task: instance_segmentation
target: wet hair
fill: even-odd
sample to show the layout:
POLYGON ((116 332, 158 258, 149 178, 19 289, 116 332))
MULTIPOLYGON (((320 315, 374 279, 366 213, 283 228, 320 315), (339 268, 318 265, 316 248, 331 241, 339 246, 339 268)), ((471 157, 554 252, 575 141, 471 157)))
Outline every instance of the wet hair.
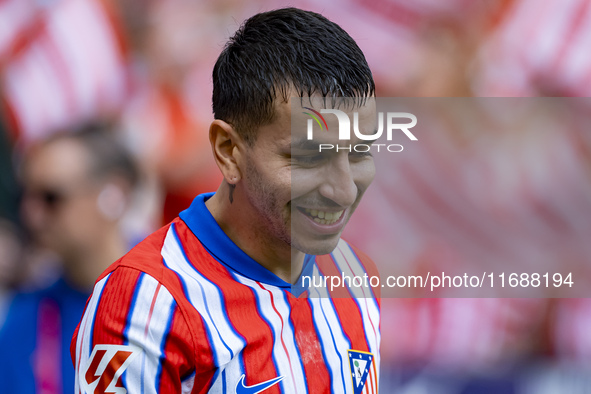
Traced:
POLYGON ((273 104, 277 98, 287 102, 294 91, 299 98, 319 94, 323 97, 372 97, 375 93, 375 84, 365 57, 353 39, 338 25, 319 14, 294 8, 284 8, 258 14, 246 20, 225 46, 213 69, 213 107, 214 117, 231 124, 248 144, 254 144, 258 127, 272 122, 275 114, 273 104))

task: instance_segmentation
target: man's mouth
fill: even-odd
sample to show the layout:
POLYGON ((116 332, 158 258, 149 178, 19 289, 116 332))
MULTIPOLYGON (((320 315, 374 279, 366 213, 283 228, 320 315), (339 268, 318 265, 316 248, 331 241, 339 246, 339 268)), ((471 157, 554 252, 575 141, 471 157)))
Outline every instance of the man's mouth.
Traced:
POLYGON ((344 211, 344 210, 333 212, 324 211, 315 209, 305 208, 297 208, 302 212, 312 219, 315 222, 322 225, 330 225, 336 223, 341 217, 344 211))

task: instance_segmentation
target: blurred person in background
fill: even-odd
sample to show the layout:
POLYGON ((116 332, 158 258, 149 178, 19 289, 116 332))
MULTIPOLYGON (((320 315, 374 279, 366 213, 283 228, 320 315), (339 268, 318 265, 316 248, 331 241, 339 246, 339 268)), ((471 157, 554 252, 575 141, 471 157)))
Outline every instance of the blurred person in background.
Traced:
POLYGON ((23 241, 16 225, 0 216, 0 327, 2 327, 8 307, 10 303, 12 290, 16 286, 19 270, 19 265, 22 261, 23 253, 23 241))
POLYGON ((52 251, 62 264, 63 272, 60 278, 49 287, 35 291, 16 295, 11 305, 0 333, 0 391, 13 393, 60 393, 72 392, 74 373, 69 354, 70 341, 96 278, 110 264, 129 250, 129 240, 122 234, 120 222, 130 202, 138 174, 133 162, 128 154, 115 139, 109 127, 104 125, 94 125, 69 133, 59 133, 34 145, 26 152, 22 167, 23 200, 22 205, 23 220, 34 242, 52 251))
POLYGON ((16 182, 12 163, 11 146, 8 140, 3 122, 0 119, 0 327, 1 327, 10 298, 11 290, 16 286, 19 268, 19 264, 22 259, 22 255, 23 239, 18 227, 18 188, 16 182))

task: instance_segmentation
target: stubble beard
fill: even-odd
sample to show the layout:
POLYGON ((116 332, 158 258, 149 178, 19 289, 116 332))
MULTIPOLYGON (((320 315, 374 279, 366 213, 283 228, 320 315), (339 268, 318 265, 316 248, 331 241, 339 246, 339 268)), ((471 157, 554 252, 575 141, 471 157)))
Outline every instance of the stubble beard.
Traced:
MULTIPOLYGON (((258 215, 264 222, 263 226, 266 227, 265 236, 269 235, 271 237, 281 241, 291 247, 292 242, 291 237, 290 219, 291 211, 291 203, 288 203, 286 214, 286 208, 281 206, 274 191, 272 184, 266 181, 253 163, 249 160, 247 163, 245 172, 248 183, 248 198, 251 205, 255 207, 258 215)), ((267 239, 262 241, 268 243, 273 243, 271 239, 267 239)))

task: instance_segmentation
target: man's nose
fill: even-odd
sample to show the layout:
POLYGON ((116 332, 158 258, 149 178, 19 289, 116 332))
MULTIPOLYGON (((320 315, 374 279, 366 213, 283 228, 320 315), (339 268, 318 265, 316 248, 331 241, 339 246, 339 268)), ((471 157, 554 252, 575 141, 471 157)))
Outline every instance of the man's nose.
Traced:
POLYGON ((333 201, 342 207, 349 207, 356 201, 358 190, 357 186, 354 180, 352 169, 347 154, 339 154, 329 162, 324 172, 322 182, 319 189, 321 195, 333 201))
POLYGON ((20 209, 21 211, 21 215, 27 227, 33 232, 41 230, 46 227, 48 222, 46 210, 41 202, 29 196, 24 196, 20 209))

